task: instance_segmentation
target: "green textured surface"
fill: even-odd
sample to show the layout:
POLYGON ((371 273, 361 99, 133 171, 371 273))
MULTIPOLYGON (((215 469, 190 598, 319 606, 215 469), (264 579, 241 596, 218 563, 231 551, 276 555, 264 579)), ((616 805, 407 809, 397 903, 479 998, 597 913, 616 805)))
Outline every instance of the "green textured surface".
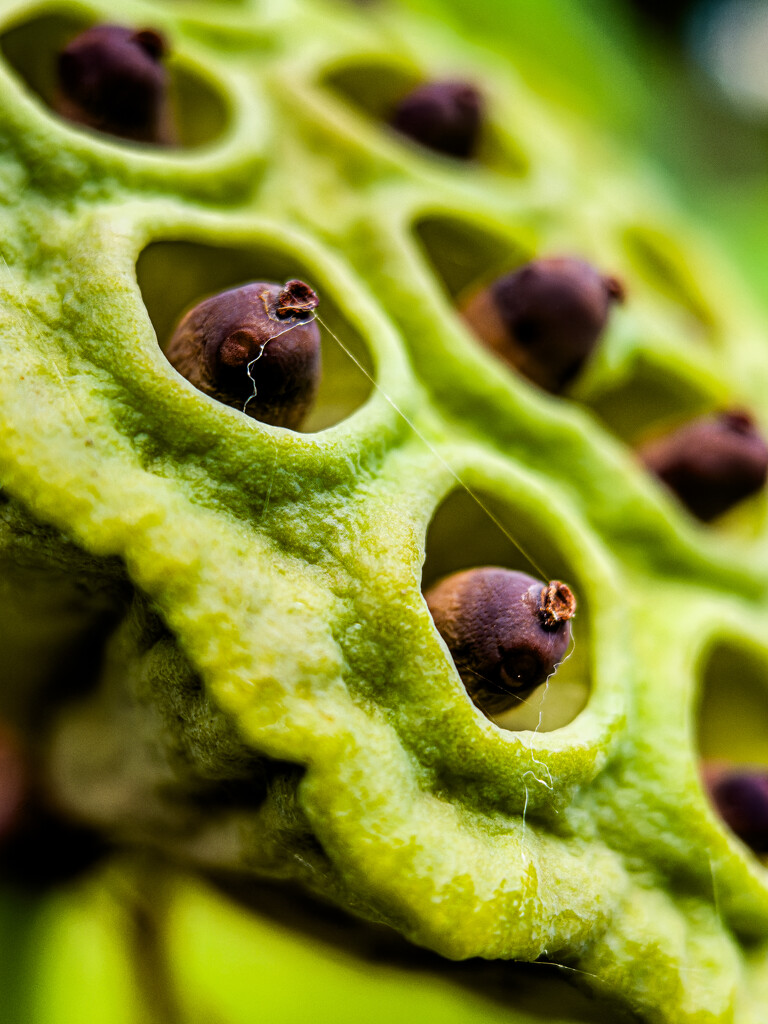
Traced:
MULTIPOLYGON (((724 401, 746 403, 763 416, 768 375, 763 323, 703 238, 676 216, 650 170, 627 165, 578 121, 554 115, 496 58, 401 10, 360 11, 318 3, 123 3, 122 20, 164 28, 172 42, 184 149, 160 153, 98 137, 59 121, 45 103, 55 47, 82 24, 114 12, 100 3, 3 2, 0 317, 0 510, 9 707, 17 716, 109 610, 122 613, 93 691, 46 722, 48 769, 61 806, 129 843, 148 843, 183 861, 249 874, 291 879, 450 958, 548 959, 577 969, 586 987, 623 1001, 644 1022, 761 1024, 767 980, 768 892, 764 868, 716 821, 697 778, 697 711, 703 689, 765 686, 768 565, 766 503, 756 499, 713 530, 698 527, 640 471, 624 441, 724 401), (451 499, 466 484, 543 574, 570 582, 580 598, 575 651, 547 691, 589 692, 580 714, 542 729, 500 729, 470 704, 420 595, 422 561, 432 574, 472 563, 470 536, 494 533, 482 511, 450 515, 451 499), (188 302, 230 284, 295 276, 307 278, 320 294, 327 372, 319 409, 305 434, 266 427, 203 397, 176 374, 157 347, 188 302), (481 352, 453 310, 452 295, 502 268, 555 250, 578 253, 626 279, 631 300, 615 314, 598 356, 567 400, 543 396, 481 352), (402 144, 374 116, 404 82, 459 69, 486 88, 493 119, 478 166, 456 166, 402 144), (211 807, 211 788, 254 778, 252 801, 211 807)), ((499 531, 486 560, 528 566, 499 531)), ((704 743, 722 757, 722 741, 704 730, 704 743)), ((766 757, 758 736, 749 759, 766 757)))

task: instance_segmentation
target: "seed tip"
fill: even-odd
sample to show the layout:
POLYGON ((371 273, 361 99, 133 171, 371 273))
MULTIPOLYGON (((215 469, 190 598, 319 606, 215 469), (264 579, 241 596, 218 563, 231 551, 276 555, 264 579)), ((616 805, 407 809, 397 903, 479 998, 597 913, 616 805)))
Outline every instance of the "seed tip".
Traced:
POLYGON ((733 432, 746 435, 752 432, 755 427, 755 423, 754 419, 746 410, 740 409, 725 410, 720 415, 720 419, 723 425, 733 432))
POLYGON ((575 615, 577 604, 575 596, 567 585, 559 581, 552 581, 541 589, 539 614, 544 626, 548 628, 553 628, 562 622, 568 621, 575 615))
POLYGON ((620 304, 624 303, 626 299, 626 287, 623 281, 619 278, 615 276, 610 275, 603 278, 604 285, 608 294, 611 299, 620 304))
POLYGON ((278 295, 275 304, 275 313, 278 318, 285 319, 293 317, 306 319, 319 304, 319 298, 310 286, 300 280, 294 279, 288 281, 278 295))
POLYGON ((165 37, 160 31, 150 28, 147 28, 136 31, 131 39, 140 46, 149 56, 158 61, 167 55, 169 49, 167 41, 165 37))

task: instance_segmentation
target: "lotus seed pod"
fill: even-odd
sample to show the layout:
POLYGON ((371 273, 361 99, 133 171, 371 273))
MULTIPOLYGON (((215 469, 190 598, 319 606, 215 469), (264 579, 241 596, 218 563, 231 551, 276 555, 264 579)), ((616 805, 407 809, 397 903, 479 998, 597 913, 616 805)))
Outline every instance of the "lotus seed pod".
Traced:
POLYGON ((391 115, 390 123, 398 132, 434 152, 460 159, 468 159, 474 155, 479 141, 484 111, 483 99, 479 91, 470 83, 461 81, 436 81, 426 83, 414 89, 399 101, 391 115))
POLYGON ((674 493, 693 515, 705 522, 709 522, 764 487, 768 473, 768 445, 751 417, 744 412, 733 411, 698 419, 646 445, 639 453, 643 462, 674 493))
POLYGON ((572 382, 589 358, 606 326, 612 304, 623 299, 623 287, 616 278, 603 276, 590 264, 574 258, 550 258, 534 261, 499 279, 470 298, 462 310, 464 318, 483 344, 524 376, 549 392, 559 392, 572 382))
POLYGON ((165 351, 167 358, 189 381, 206 394, 263 422, 295 429, 303 420, 315 397, 320 377, 320 335, 313 315, 319 299, 304 282, 293 280, 285 284, 253 283, 203 301, 186 314, 176 329, 165 351))
POLYGON ((576 601, 568 586, 559 582, 545 584, 524 573, 486 566, 449 576, 424 594, 436 626, 448 647, 469 695, 476 705, 489 715, 499 714, 523 699, 555 673, 568 648, 571 632, 570 620, 576 612, 576 601))
POLYGON ((168 75, 162 62, 168 52, 164 36, 152 29, 137 30, 112 24, 99 24, 78 35, 60 53, 58 63, 59 92, 56 103, 57 111, 67 119, 110 135, 141 142, 168 145, 174 140, 168 100, 168 75))
POLYGON ((669 424, 742 402, 762 424, 768 415, 768 327, 742 282, 656 179, 522 80, 498 54, 395 2, 373 9, 323 0, 284 3, 128 1, 124 21, 150 68, 144 113, 165 104, 165 73, 147 23, 174 41, 169 84, 183 150, 126 129, 118 145, 80 110, 81 131, 56 112, 57 54, 115 17, 106 0, 0 1, 0 720, 14 723, 34 788, 0 855, 0 937, 10 1021, 253 1021, 255 1005, 270 1024, 365 1018, 513 1024, 764 1024, 768 973, 768 876, 761 860, 715 811, 697 765, 726 751, 731 763, 768 764, 768 512, 758 499, 705 531, 660 491, 635 449, 669 424), (459 161, 395 135, 388 117, 411 83, 458 80, 468 80, 488 104, 472 159, 459 161), (493 352, 509 344, 514 372, 494 363, 460 315, 468 295, 473 325, 496 316, 493 352), (34 913, 11 892, 22 865, 37 882, 34 913), (90 862, 86 844, 68 847, 63 834, 96 837, 90 862), (322 332, 323 376, 315 392, 318 327, 322 332), (478 665, 492 687, 468 681, 478 665))

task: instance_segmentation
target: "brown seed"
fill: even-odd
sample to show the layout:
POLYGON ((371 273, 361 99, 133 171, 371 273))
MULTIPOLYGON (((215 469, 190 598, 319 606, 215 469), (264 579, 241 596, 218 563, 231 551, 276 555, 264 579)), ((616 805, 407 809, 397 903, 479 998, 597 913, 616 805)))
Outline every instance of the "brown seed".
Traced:
POLYGON ((398 132, 425 147, 439 153, 461 159, 469 159, 474 155, 480 136, 484 112, 483 97, 474 85, 464 81, 454 80, 428 82, 414 89, 399 101, 390 116, 390 123, 398 132))
POLYGON ((723 820, 742 841, 757 853, 768 853, 768 771, 746 769, 707 770, 703 776, 713 802, 723 820))
POLYGON ((709 522, 764 487, 768 473, 768 447, 750 415, 739 409, 697 419, 641 448, 639 454, 646 467, 668 486, 693 515, 705 522, 709 522))
POLYGON ((606 325, 612 305, 624 300, 624 288, 617 278, 604 276, 588 263, 575 258, 549 258, 534 261, 503 277, 471 296, 461 307, 463 317, 482 343, 521 374, 549 392, 561 392, 575 377, 586 363, 606 325))
POLYGON ((570 620, 576 612, 576 599, 568 586, 558 581, 544 583, 527 574, 498 567, 479 567, 450 575, 428 590, 424 596, 437 628, 450 651, 470 698, 486 715, 498 714, 519 703, 554 672, 566 653, 571 637, 570 620))
POLYGON ((167 53, 167 45, 163 35, 152 29, 136 30, 112 24, 101 24, 88 29, 73 39, 59 55, 58 66, 59 89, 54 104, 56 111, 69 120, 108 134, 131 140, 159 145, 172 145, 176 136, 170 109, 168 74, 162 62, 167 53))
POLYGON ((319 301, 313 290, 302 281, 292 280, 283 285, 265 282, 254 283, 221 293, 196 305, 179 323, 165 351, 166 356, 178 371, 204 393, 265 423, 297 429, 315 398, 321 370, 320 335, 313 313, 319 301))

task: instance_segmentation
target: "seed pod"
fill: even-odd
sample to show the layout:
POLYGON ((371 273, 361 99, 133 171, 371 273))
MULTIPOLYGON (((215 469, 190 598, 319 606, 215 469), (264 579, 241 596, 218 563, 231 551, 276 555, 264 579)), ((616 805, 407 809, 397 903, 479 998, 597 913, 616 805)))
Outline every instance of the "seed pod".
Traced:
POLYGON ((429 82, 417 87, 400 100, 390 116, 390 124, 397 131, 423 146, 441 154, 462 159, 470 159, 474 154, 479 140, 484 112, 483 97, 473 85, 463 81, 448 80, 429 82))
POLYGON ((640 457, 648 469, 660 478, 692 513, 704 522, 709 522, 764 486, 768 472, 768 447, 750 415, 738 410, 700 418, 663 437, 648 444, 639 451, 640 457))
POLYGON ((319 329, 314 321, 314 311, 319 301, 313 290, 301 281, 292 280, 283 285, 272 283, 253 283, 217 295, 198 304, 179 323, 165 351, 166 356, 178 371, 204 393, 265 423, 297 429, 314 400, 319 381, 321 362, 319 329))
POLYGON ((173 145, 175 135, 170 108, 168 75, 162 61, 168 51, 166 41, 160 33, 151 29, 136 30, 116 25, 102 24, 90 28, 73 39, 59 55, 58 66, 59 90, 54 103, 57 112, 70 121, 122 138, 161 145, 173 145))
POLYGON ((707 779, 711 798, 723 820, 736 835, 748 846, 757 853, 768 853, 768 772, 746 770, 730 771, 707 779))
POLYGON ((461 309, 463 317, 482 343, 521 374, 548 391, 558 393, 573 380, 588 359, 605 327, 613 303, 624 299, 624 288, 616 278, 603 276, 589 264, 576 258, 549 258, 534 261, 503 277, 471 296, 461 309))
POLYGON ((576 598, 565 584, 555 581, 546 584, 524 573, 496 567, 481 567, 460 572, 445 578, 425 593, 425 598, 438 630, 449 649, 470 698, 487 715, 499 714, 525 698, 554 672, 566 653, 571 633, 570 621, 576 610, 576 598))

